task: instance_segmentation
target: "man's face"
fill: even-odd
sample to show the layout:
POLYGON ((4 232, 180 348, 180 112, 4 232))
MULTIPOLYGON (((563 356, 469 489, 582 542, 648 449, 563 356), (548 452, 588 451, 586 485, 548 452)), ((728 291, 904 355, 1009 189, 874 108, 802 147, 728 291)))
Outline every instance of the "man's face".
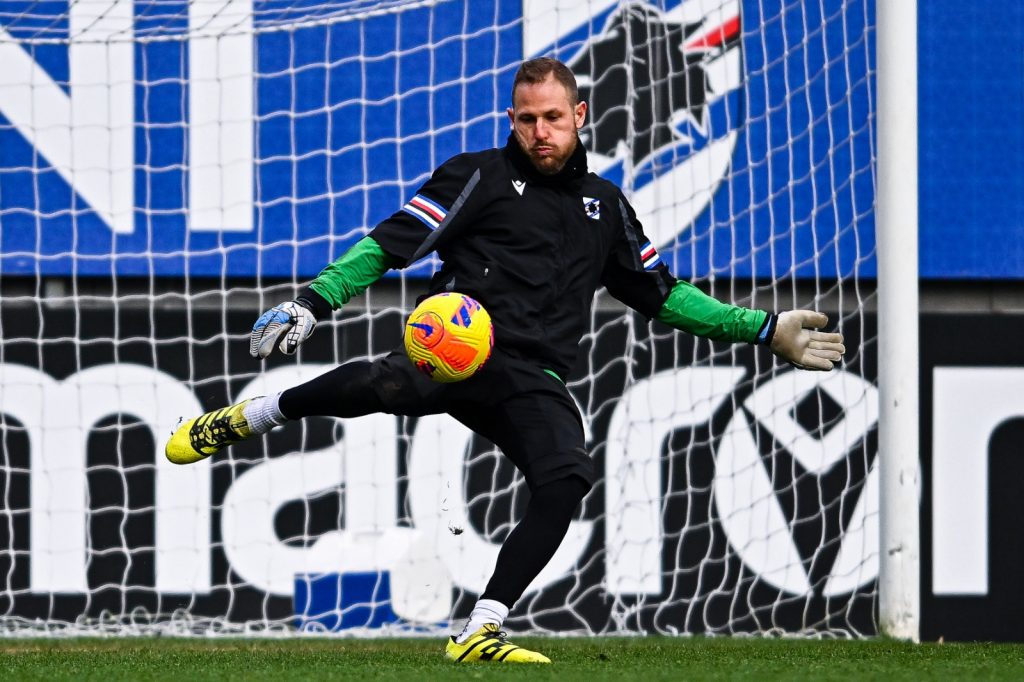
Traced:
POLYGON ((578 139, 577 131, 584 123, 587 106, 585 102, 580 102, 573 106, 566 88, 554 78, 553 74, 549 74, 546 80, 537 84, 522 83, 516 88, 513 98, 513 107, 506 110, 517 140, 535 167, 544 175, 553 175, 561 170, 573 152, 578 139))

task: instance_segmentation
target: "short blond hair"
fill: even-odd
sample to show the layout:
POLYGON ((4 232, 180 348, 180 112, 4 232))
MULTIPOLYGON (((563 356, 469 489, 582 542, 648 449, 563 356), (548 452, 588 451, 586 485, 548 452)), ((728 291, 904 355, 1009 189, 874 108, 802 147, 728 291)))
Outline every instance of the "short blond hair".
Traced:
POLYGON ((570 104, 574 107, 579 101, 579 95, 577 83, 574 74, 565 64, 558 60, 550 57, 540 57, 523 62, 515 74, 511 93, 513 108, 515 104, 515 92, 521 83, 534 84, 545 82, 550 74, 564 86, 569 96, 570 104))

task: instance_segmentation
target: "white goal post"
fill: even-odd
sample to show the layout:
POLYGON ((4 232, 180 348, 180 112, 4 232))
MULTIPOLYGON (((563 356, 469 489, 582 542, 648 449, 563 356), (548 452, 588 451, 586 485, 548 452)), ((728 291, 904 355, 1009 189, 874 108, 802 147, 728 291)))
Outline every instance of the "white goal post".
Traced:
POLYGON ((180 418, 303 381, 347 360, 377 357, 397 346, 404 318, 438 261, 433 257, 387 277, 318 329, 296 358, 249 359, 247 333, 264 308, 289 298, 324 266, 412 197, 436 166, 454 154, 505 144, 511 79, 522 59, 552 54, 574 69, 591 118, 582 133, 591 169, 623 187, 662 261, 719 299, 768 310, 818 308, 846 335, 849 352, 841 368, 826 375, 779 365, 763 347, 709 343, 649 322, 600 292, 568 386, 579 404, 600 481, 584 502, 560 550, 510 614, 509 630, 542 633, 776 634, 916 637, 916 409, 904 396, 915 390, 916 328, 891 326, 909 314, 907 214, 899 212, 911 183, 903 123, 888 123, 909 77, 887 22, 905 27, 904 2, 878 2, 878 33, 873 0, 344 0, 79 0, 67 3, 14 2, 0 5, 0 634, 437 634, 468 614, 528 496, 523 479, 498 452, 447 416, 306 420, 188 468, 166 462, 162 445, 180 418))
POLYGON ((877 216, 879 275, 879 445, 882 487, 881 504, 881 557, 879 591, 880 630, 893 637, 918 641, 920 626, 920 567, 919 518, 920 462, 918 250, 917 115, 917 0, 878 0, 878 183, 877 216))

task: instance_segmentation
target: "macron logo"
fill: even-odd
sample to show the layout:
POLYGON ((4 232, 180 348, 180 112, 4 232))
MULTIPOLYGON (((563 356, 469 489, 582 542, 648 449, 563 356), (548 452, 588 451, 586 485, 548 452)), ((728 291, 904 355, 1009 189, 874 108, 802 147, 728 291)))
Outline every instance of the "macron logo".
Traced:
POLYGON ((517 180, 513 179, 512 182, 513 186, 520 196, 522 196, 525 188, 525 181, 517 180))

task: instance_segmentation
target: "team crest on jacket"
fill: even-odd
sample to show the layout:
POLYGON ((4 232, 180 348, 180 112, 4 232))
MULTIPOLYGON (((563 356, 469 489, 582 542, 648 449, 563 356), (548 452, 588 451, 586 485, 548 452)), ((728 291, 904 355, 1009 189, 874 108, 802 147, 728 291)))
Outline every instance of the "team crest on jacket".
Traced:
POLYGON ((596 220, 600 220, 600 199, 589 197, 583 197, 582 200, 585 213, 590 218, 596 220))
POLYGON ((591 170, 623 187, 654 245, 670 245, 700 218, 729 169, 743 112, 740 2, 736 0, 668 0, 656 3, 640 2, 558 0, 548 3, 525 3, 526 56, 555 55, 567 64, 577 77, 581 99, 589 102, 588 120, 581 132, 591 170), (558 27, 572 27, 559 34, 558 27))

